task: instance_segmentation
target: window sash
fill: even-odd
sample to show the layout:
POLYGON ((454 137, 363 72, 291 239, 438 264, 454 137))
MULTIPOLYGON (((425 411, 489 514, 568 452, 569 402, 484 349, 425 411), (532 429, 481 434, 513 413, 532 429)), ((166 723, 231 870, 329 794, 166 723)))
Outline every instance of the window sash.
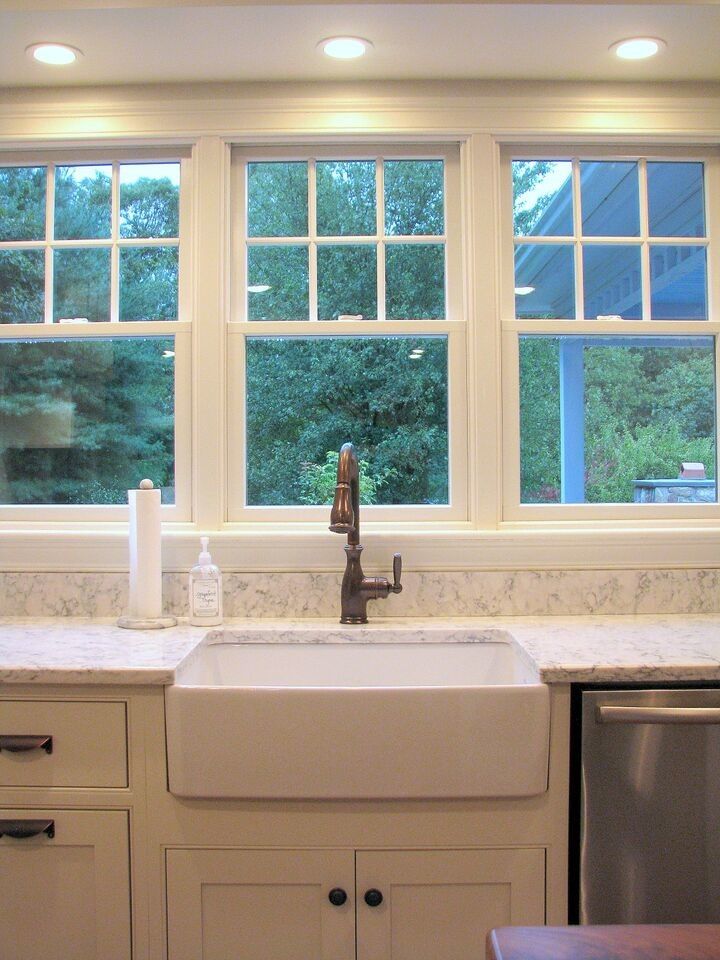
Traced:
POLYGON ((715 337, 715 386, 716 400, 715 439, 716 459, 720 454, 720 260, 718 238, 720 234, 720 150, 710 147, 702 151, 672 147, 661 149, 628 145, 620 150, 616 147, 539 145, 535 144, 504 146, 500 156, 501 187, 500 206, 503 227, 501 285, 501 353, 503 424, 502 522, 509 525, 595 522, 691 521, 720 518, 720 502, 712 504, 524 504, 520 502, 520 422, 519 341, 522 334, 609 336, 658 335, 715 337), (522 238, 523 242, 571 242, 575 244, 576 318, 571 320, 519 319, 515 316, 514 274, 514 248, 519 239, 513 235, 511 159, 546 160, 639 160, 643 162, 673 160, 704 163, 706 231, 704 238, 649 237, 647 221, 647 197, 641 177, 641 236, 630 238, 583 238, 578 231, 579 220, 575 211, 575 233, 567 238, 522 238), (582 246, 597 243, 643 244, 643 318, 639 320, 584 319, 582 289, 579 283, 578 260, 581 256, 582 246), (708 320, 650 320, 650 290, 649 251, 653 244, 706 246, 707 252, 707 292, 708 320))
MULTIPOLYGON (((249 506, 245 503, 246 475, 245 450, 246 359, 245 348, 246 338, 268 336, 313 338, 447 335, 448 339, 448 459, 449 503, 445 505, 363 505, 363 520, 395 524, 426 522, 453 524, 468 519, 467 441, 468 421, 466 355, 467 326, 464 319, 461 247, 461 209, 460 164, 458 146, 395 144, 363 145, 234 148, 232 154, 232 258, 234 274, 232 285, 230 319, 227 325, 228 414, 226 522, 231 523, 271 523, 296 522, 300 525, 327 525, 328 508, 324 506, 249 506), (383 236, 379 227, 376 234, 357 238, 318 236, 312 215, 307 236, 295 238, 246 238, 247 201, 245 167, 246 163, 279 160, 376 160, 380 159, 443 159, 445 172, 445 234, 437 236, 383 236), (353 242, 384 246, 399 243, 445 242, 446 319, 433 320, 384 320, 384 259, 381 251, 378 260, 378 319, 354 321, 330 320, 249 321, 245 319, 247 275, 246 245, 308 242, 317 246, 353 242)), ((317 275, 314 256, 310 256, 310 317, 317 317, 317 275)), ((309 190, 309 207, 313 207, 313 192, 309 190)))
MULTIPOLYGON (((161 506, 163 519, 169 521, 190 521, 192 512, 191 419, 192 376, 193 368, 191 310, 192 275, 191 224, 193 180, 191 150, 186 147, 153 149, 111 148, 100 150, 62 150, 6 153, 0 159, 3 167, 45 166, 51 179, 55 167, 65 165, 113 165, 112 233, 110 238, 98 240, 51 240, 53 221, 46 216, 46 237, 39 241, 0 242, 0 249, 19 249, 40 248, 46 250, 45 295, 45 317, 42 323, 0 324, 0 341, 53 340, 158 337, 175 337, 174 377, 175 399, 175 503, 161 506), (175 238, 120 238, 119 233, 118 170, 120 163, 164 162, 180 163, 179 235, 175 238), (140 246, 179 246, 178 320, 119 322, 119 249, 140 246), (112 249, 111 288, 111 320, 84 324, 52 322, 52 272, 48 268, 54 249, 99 248, 112 249)), ((9 524, 78 522, 84 527, 127 519, 127 505, 11 505, 0 505, 0 522, 9 524)), ((45 206, 52 216, 53 190, 48 189, 45 206)))

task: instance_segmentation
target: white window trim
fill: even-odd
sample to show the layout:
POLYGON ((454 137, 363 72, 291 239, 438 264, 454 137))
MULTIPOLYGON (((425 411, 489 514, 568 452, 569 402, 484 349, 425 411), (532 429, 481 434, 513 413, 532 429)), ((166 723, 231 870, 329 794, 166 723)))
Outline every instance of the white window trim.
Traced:
MULTIPOLYGON (((213 483, 225 470, 226 419, 222 403, 226 377, 224 324, 228 311, 227 256, 230 230, 224 202, 229 194, 229 144, 308 142, 309 134, 327 142, 460 142, 462 159, 464 293, 469 320, 467 342, 468 400, 468 521, 438 524, 364 523, 365 569, 387 571, 391 552, 402 549, 407 571, 687 567, 717 567, 720 562, 720 520, 712 519, 503 521, 501 424, 508 417, 502 406, 500 376, 500 304, 501 216, 498 204, 500 147, 515 143, 626 144, 633 136, 648 154, 656 145, 676 145, 686 154, 720 142, 720 102, 704 87, 680 85, 616 87, 527 84, 395 84, 353 88, 243 85, 156 89, 108 88, 81 92, 14 91, 0 92, 0 146, 14 155, 64 147, 74 161, 80 149, 103 143, 100 154, 116 156, 122 147, 133 153, 162 144, 168 157, 181 145, 193 145, 191 304, 193 349, 192 428, 192 521, 164 524, 164 569, 186 571, 195 559, 199 532, 212 533, 214 554, 228 571, 340 571, 344 562, 340 538, 327 532, 327 524, 224 523, 225 500, 213 492, 213 483)), ((127 527, 125 522, 76 523, 21 520, 0 525, 0 570, 40 570, 127 571, 127 527)), ((708 223, 710 237, 719 237, 717 223, 708 223)), ((720 210, 709 201, 714 222, 720 210)), ((709 275, 716 290, 718 270, 709 275)))

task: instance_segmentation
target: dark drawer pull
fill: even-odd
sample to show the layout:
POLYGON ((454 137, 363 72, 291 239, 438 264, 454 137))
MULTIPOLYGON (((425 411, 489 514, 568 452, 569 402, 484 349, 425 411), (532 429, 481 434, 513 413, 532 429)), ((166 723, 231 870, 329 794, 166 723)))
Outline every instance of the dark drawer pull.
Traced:
POLYGON ((7 836, 16 839, 26 839, 37 836, 43 833, 50 839, 54 838, 55 834, 55 827, 54 820, 12 819, 2 819, 0 822, 0 837, 7 836))
POLYGON ((383 895, 381 891, 372 887, 371 889, 367 890, 364 896, 365 903, 370 907, 374 908, 380 905, 383 901, 383 895))
POLYGON ((37 749, 42 749, 48 754, 52 754, 52 735, 0 735, 0 750, 6 750, 7 752, 16 753, 28 752, 37 749))

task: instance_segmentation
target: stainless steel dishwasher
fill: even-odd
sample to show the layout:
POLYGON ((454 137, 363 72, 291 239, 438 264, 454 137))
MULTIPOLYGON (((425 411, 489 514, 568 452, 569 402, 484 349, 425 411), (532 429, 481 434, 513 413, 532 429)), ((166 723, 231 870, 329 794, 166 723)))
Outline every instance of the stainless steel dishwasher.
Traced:
POLYGON ((581 691, 581 736, 576 797, 579 801, 575 879, 580 924, 720 922, 720 689, 596 689, 581 691))

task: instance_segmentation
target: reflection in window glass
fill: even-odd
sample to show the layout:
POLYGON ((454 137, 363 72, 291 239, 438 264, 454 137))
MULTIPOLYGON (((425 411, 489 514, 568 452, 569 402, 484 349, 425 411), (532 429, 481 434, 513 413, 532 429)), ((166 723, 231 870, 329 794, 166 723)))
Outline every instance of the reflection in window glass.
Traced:
POLYGON ((585 319, 593 319, 603 316, 619 316, 625 319, 642 319, 641 262, 639 245, 595 244, 582 246, 585 307, 585 319))
POLYGON ((54 250, 54 305, 53 318, 55 322, 66 320, 86 320, 90 322, 110 321, 110 250, 106 248, 80 249, 69 248, 54 250))
POLYGON ((247 164, 247 232, 250 237, 297 237, 308 236, 308 179, 306 162, 274 162, 255 162, 247 164))
POLYGON ((515 236, 573 236, 572 165, 570 161, 518 160, 512 162, 513 196, 513 227, 515 236))
POLYGON ((524 336, 520 338, 521 503, 692 503, 715 502, 715 389, 714 340, 709 337, 626 337, 524 336), (680 467, 683 462, 703 463, 708 480, 679 479, 680 467))
POLYGON ((582 161, 580 165, 582 227, 584 236, 638 236, 640 232, 638 166, 636 162, 613 161, 582 161))
POLYGON ((119 218, 120 236, 124 238, 154 238, 177 237, 179 232, 179 186, 180 168, 178 163, 149 163, 145 164, 121 164, 119 171, 119 218))
POLYGON ((308 248, 304 245, 253 245, 248 248, 248 319, 252 321, 269 320, 307 320, 309 316, 308 271, 308 248))
POLYGON ((120 250, 120 285, 119 320, 126 321, 178 320, 178 248, 161 246, 139 247, 125 247, 120 250))
POLYGON ((320 236, 353 236, 374 235, 377 228, 375 162, 364 161, 316 161, 317 194, 317 231, 320 236))
POLYGON ((386 160, 384 166, 385 212, 385 234, 393 236, 405 236, 414 235, 437 236, 444 234, 444 162, 440 160, 386 160))
POLYGON ((174 502, 174 383, 173 338, 0 341, 0 504, 126 504, 127 490, 149 476, 161 490, 164 503, 174 502))
POLYGON ((386 245, 386 318, 390 320, 411 319, 443 319, 445 315, 445 249, 443 244, 400 243, 386 245))
POLYGON ((647 163, 648 202, 649 208, 649 231, 651 236, 664 237, 703 237, 705 232, 703 175, 705 167, 700 162, 666 162, 652 161, 647 163))
POLYGON ((41 323, 44 318, 44 268, 45 256, 43 250, 33 249, 18 250, 4 249, 0 251, 0 323, 5 324, 28 323, 41 323))
POLYGON ((375 245, 333 245, 319 245, 317 253, 318 283, 318 316, 320 320, 337 320, 340 315, 349 315, 356 319, 377 320, 377 261, 375 245))
POLYGON ((703 320, 708 318, 707 306, 706 247, 685 245, 651 245, 650 250, 651 288, 651 304, 652 320, 703 320))
POLYGON ((252 505, 330 504, 335 489, 338 451, 343 443, 352 439, 362 461, 364 502, 383 504, 448 504, 448 404, 447 337, 391 337, 247 338, 247 504, 252 505))
POLYGON ((0 241, 13 241, 40 240, 45 239, 46 167, 0 167, 0 241))
POLYGON ((566 244, 530 244, 516 244, 515 253, 515 308, 517 318, 571 319, 575 318, 575 291, 573 246, 566 244))
POLYGON ((111 199, 112 165, 94 166, 83 165, 79 166, 57 166, 55 173, 55 200, 54 235, 56 239, 96 239, 109 238, 111 233, 111 199))

